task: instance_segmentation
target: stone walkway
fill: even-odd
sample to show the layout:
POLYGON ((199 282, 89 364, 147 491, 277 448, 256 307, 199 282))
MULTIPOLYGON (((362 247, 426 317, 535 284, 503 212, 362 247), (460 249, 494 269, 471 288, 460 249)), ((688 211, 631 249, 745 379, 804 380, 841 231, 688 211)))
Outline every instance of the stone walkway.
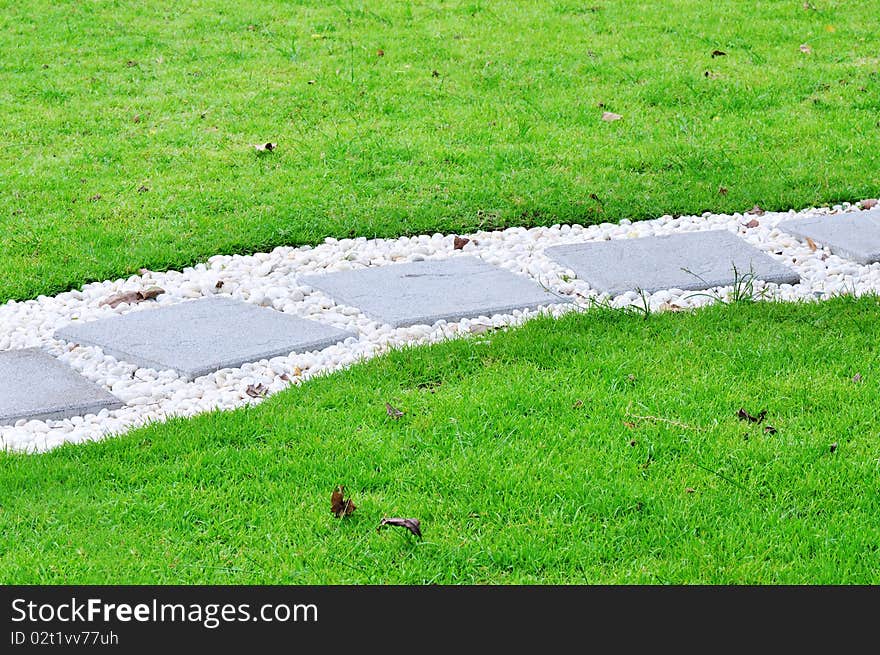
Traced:
POLYGON ((33 452, 116 433, 153 420, 246 404, 321 372, 336 369, 405 343, 425 343, 521 322, 543 311, 556 315, 600 301, 616 306, 647 302, 655 309, 697 306, 711 300, 711 294, 685 292, 710 290, 721 299, 746 277, 756 293, 786 300, 823 297, 840 292, 880 292, 880 211, 841 207, 797 213, 691 217, 588 227, 562 226, 469 235, 466 239, 437 235, 389 240, 332 240, 315 248, 285 248, 249 257, 218 257, 184 272, 149 273, 119 281, 94 284, 68 294, 0 306, 0 447, 33 452), (111 307, 102 302, 116 292, 139 290, 156 284, 166 291, 154 300, 111 307))

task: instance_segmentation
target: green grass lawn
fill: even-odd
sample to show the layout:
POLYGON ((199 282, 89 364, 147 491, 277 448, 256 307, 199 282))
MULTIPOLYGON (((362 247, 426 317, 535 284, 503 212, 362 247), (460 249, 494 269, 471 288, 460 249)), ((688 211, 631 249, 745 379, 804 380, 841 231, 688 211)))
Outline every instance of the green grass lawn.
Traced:
POLYGON ((690 314, 635 315, 603 310, 532 322, 520 329, 394 353, 274 396, 258 407, 151 426, 98 444, 67 446, 40 456, 0 456, 0 583, 880 583, 880 418, 876 409, 880 383, 880 300, 870 297, 813 304, 744 304, 715 306, 690 314), (398 529, 375 530, 382 516, 420 517, 425 538, 420 542, 398 529), (331 490, 345 483, 358 509, 344 520, 329 513, 331 490), (736 418, 740 407, 754 414, 767 409, 766 422, 754 425, 736 418), (398 421, 386 416, 385 401, 406 412, 398 421))
POLYGON ((462 0, 384 3, 259 1, 171 2, 0 0, 0 300, 27 298, 149 268, 179 267, 219 252, 241 252, 352 235, 379 236, 566 222, 586 223, 710 210, 781 209, 876 196, 880 185, 880 32, 876 30, 880 1, 791 0, 746 3, 735 0, 574 1, 462 0), (279 143, 276 152, 260 156, 250 146, 267 140, 279 143), (622 115, 616 123, 600 120, 603 110, 622 115))

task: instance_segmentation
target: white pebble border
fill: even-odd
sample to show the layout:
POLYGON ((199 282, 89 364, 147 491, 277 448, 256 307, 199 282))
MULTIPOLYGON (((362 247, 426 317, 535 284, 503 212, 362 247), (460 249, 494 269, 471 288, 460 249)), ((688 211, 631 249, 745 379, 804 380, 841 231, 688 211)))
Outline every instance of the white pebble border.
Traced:
POLYGON ((40 453, 63 444, 97 440, 173 416, 189 416, 217 409, 225 410, 261 402, 245 393, 249 385, 265 385, 271 394, 320 374, 329 373, 400 346, 432 343, 483 330, 480 325, 496 327, 516 325, 543 312, 555 316, 600 302, 616 307, 649 303, 651 309, 692 308, 729 297, 733 287, 717 288, 708 293, 670 289, 643 298, 633 292, 609 299, 542 254, 545 248, 554 245, 708 230, 727 229, 799 273, 802 281, 796 285, 755 284, 755 289, 769 299, 789 301, 823 298, 835 295, 880 292, 880 263, 865 266, 831 254, 826 248, 815 250, 775 227, 782 220, 860 210, 857 205, 846 203, 832 207, 754 215, 663 216, 654 220, 590 226, 562 225, 461 235, 472 240, 461 250, 453 250, 454 235, 433 234, 393 239, 327 239, 320 246, 282 247, 249 256, 216 256, 184 271, 150 272, 124 279, 88 284, 80 290, 0 305, 0 350, 42 347, 128 404, 121 409, 62 420, 31 420, 0 427, 0 449, 40 453), (88 320, 139 311, 210 295, 227 296, 353 331, 361 336, 318 352, 298 353, 244 365, 187 381, 172 372, 138 368, 103 354, 99 349, 68 344, 52 338, 55 331, 72 320, 88 320), (338 305, 321 292, 297 283, 297 276, 317 273, 468 255, 532 278, 557 293, 572 298, 576 304, 553 305, 539 310, 392 329, 367 317, 354 307, 338 305), (157 301, 113 308, 100 304, 110 295, 157 285, 166 291, 157 301), (756 228, 745 227, 752 218, 760 222, 756 228))

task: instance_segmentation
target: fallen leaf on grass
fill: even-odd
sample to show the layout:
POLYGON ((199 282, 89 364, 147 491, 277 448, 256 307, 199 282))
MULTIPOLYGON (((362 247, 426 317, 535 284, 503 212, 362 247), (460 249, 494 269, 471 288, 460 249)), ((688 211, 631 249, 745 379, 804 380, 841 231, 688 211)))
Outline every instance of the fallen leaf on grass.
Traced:
POLYGON ((382 518, 379 525, 377 528, 377 532, 379 532, 383 526, 387 525, 405 528, 415 536, 421 539, 422 535, 420 528, 420 521, 416 518, 382 518))
POLYGON ((611 112, 606 111, 602 114, 601 118, 603 121, 610 122, 616 121, 622 119, 621 115, 611 112))
POLYGON ((766 425, 763 429, 764 434, 773 435, 777 434, 779 432, 778 431, 774 426, 766 425))
POLYGON ((261 383, 256 385, 248 385, 245 392, 247 395, 253 398, 264 397, 268 394, 268 388, 263 384, 261 383))
POLYGON ((345 486, 339 485, 334 491, 331 496, 331 512, 338 518, 349 516, 355 511, 356 507, 351 498, 345 498, 345 486))
POLYGON ((830 445, 830 452, 833 453, 835 452, 838 447, 838 444, 839 443, 835 442, 830 445))
POLYGON ((632 441, 631 439, 629 443, 630 447, 634 447, 637 445, 637 441, 633 439, 632 441))
POLYGON ((810 54, 812 51, 812 47, 805 43, 806 44, 801 44, 799 47, 800 51, 805 54, 810 54))
POLYGON ((688 487, 685 489, 686 493, 691 494, 695 493, 696 490, 694 488, 688 487))
POLYGON ((719 186, 718 191, 719 195, 725 196, 729 193, 727 188, 723 186, 719 186))
POLYGON ((865 199, 860 202, 861 210, 868 210, 874 207, 878 204, 878 199, 865 199))
POLYGON ((398 419, 404 415, 404 412, 396 408, 389 403, 385 402, 386 411, 387 415, 395 419, 398 419))
POLYGON ((384 54, 384 50, 380 49, 378 49, 376 54, 377 54, 378 57, 383 57, 385 53, 384 54))
POLYGON ((748 413, 744 408, 740 408, 737 413, 737 417, 741 420, 743 420, 754 423, 759 423, 763 421, 767 413, 767 409, 761 410, 757 416, 754 416, 748 413))
POLYGON ((636 424, 632 422, 624 421, 624 426, 630 429, 634 429, 636 428, 636 424))
POLYGON ((138 193, 144 193, 149 191, 149 188, 145 185, 140 185, 138 189, 137 188, 138 193))
POLYGON ((759 221, 756 220, 758 219, 752 219, 746 223, 744 227, 750 228, 754 228, 759 226, 760 225, 759 221))
POLYGON ((727 53, 723 51, 716 49, 711 53, 711 57, 713 58, 722 56, 726 56, 727 53))
POLYGON ((764 214, 765 212, 760 206, 756 204, 753 208, 745 212, 747 214, 760 216, 764 214))
POLYGON ((465 245, 467 245, 471 240, 463 237, 455 236, 453 245, 455 250, 459 250, 463 249, 465 245))
POLYGON ((810 237, 806 237, 806 241, 808 246, 813 253, 817 250, 817 245, 810 237))
POLYGON ((101 304, 114 308, 120 304, 125 303, 132 305, 145 301, 154 299, 165 292, 162 288, 153 286, 141 291, 134 291, 124 292, 111 296, 104 300, 101 304))
POLYGON ((274 151, 277 147, 277 143, 269 142, 265 142, 267 143, 255 144, 252 146, 259 152, 270 152, 274 151))
POLYGON ((862 381, 862 377, 860 373, 856 373, 852 378, 852 382, 857 383, 861 383, 862 381))
POLYGON ((721 75, 711 70, 707 70, 704 72, 704 76, 709 79, 718 79, 721 75))
POLYGON ((90 202, 96 202, 102 198, 102 195, 100 194, 96 194, 92 196, 89 199, 90 202))

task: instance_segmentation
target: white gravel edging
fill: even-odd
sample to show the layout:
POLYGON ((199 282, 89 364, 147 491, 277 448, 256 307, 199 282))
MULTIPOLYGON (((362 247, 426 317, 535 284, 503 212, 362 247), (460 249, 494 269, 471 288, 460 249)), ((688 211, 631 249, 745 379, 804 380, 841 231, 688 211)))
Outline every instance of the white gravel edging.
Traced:
POLYGON ((813 249, 775 227, 780 221, 859 209, 847 203, 833 207, 764 214, 760 216, 707 214, 674 218, 667 215, 651 221, 608 223, 594 226, 562 225, 461 235, 471 240, 461 251, 453 248, 454 235, 433 234, 393 239, 328 239, 320 246, 280 247, 268 253, 211 257, 207 262, 180 271, 150 272, 124 279, 88 284, 80 290, 0 306, 0 350, 42 347, 128 404, 122 409, 68 419, 43 421, 33 420, 0 427, 0 449, 40 453, 63 444, 99 440, 154 421, 258 403, 245 392, 249 385, 264 384, 270 394, 319 374, 329 373, 401 345, 433 343, 473 332, 473 325, 514 326, 545 311, 554 316, 599 302, 618 307, 647 303, 652 310, 697 307, 731 295, 732 287, 715 288, 708 293, 668 289, 642 297, 633 292, 609 299, 542 254, 545 248, 555 245, 708 230, 727 229, 796 271, 802 278, 797 285, 755 283, 755 290, 773 299, 791 301, 880 291, 880 263, 865 266, 831 254, 826 248, 813 249), (211 295, 227 296, 356 332, 361 336, 317 352, 299 353, 223 370, 188 382, 173 372, 139 368, 102 354, 97 348, 69 345, 52 338, 56 330, 73 320, 90 320, 126 312, 149 311, 159 306, 211 295), (556 293, 572 298, 576 304, 549 305, 545 309, 393 329, 370 319, 355 308, 337 304, 321 292, 297 283, 297 276, 405 262, 463 256, 475 256, 516 273, 527 275, 556 293), (155 285, 166 291, 155 301, 112 308, 100 304, 111 295, 155 285), (760 224, 755 228, 744 227, 754 217, 760 224))

